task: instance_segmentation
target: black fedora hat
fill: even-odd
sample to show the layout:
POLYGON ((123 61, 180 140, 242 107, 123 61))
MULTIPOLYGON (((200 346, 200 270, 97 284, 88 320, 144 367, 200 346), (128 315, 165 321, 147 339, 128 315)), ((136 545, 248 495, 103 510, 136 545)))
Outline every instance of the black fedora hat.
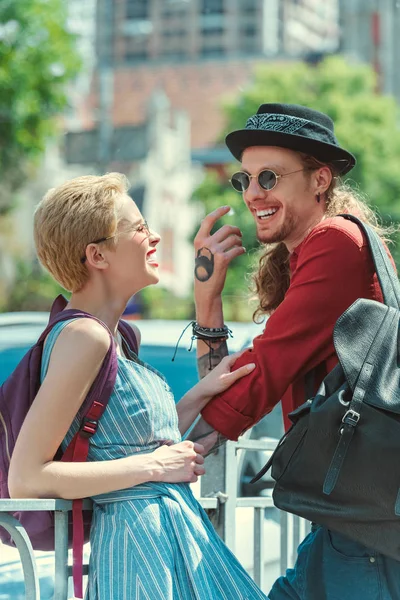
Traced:
POLYGON ((337 173, 343 175, 350 171, 356 165, 356 159, 351 153, 341 148, 334 134, 334 124, 330 117, 321 112, 301 105, 270 103, 261 105, 256 114, 248 119, 244 129, 234 131, 228 134, 225 139, 228 148, 236 159, 241 160, 242 153, 247 148, 253 146, 277 146, 305 153, 322 162, 331 164, 335 169, 337 173))

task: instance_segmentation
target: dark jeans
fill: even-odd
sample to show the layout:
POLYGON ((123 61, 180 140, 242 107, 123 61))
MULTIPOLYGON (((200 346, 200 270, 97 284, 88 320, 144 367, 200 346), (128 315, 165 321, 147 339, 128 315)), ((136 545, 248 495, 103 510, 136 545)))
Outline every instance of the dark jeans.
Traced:
POLYGON ((268 596, 270 600, 400 600, 400 562, 384 556, 323 527, 314 525, 311 532, 299 546, 297 560, 293 569, 288 569, 285 577, 280 577, 273 586, 268 596))

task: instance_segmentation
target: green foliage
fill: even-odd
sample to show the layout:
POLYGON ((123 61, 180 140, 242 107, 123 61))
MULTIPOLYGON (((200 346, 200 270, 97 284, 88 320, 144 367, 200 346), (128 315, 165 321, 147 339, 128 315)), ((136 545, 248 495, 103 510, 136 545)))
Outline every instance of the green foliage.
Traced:
POLYGON ((54 134, 57 128, 57 119, 67 104, 66 83, 77 73, 80 62, 74 50, 74 37, 65 30, 67 3, 62 0, 1 0, 0 5, 0 175, 2 183, 2 192, 0 192, 0 211, 4 212, 9 208, 11 193, 22 184, 30 165, 40 156, 49 137, 54 134))
POLYGON ((17 275, 10 293, 5 304, 0 307, 1 312, 10 311, 30 311, 41 310, 45 311, 50 310, 52 302, 57 295, 62 294, 67 297, 71 296, 61 286, 54 281, 50 275, 37 264, 33 265, 20 260, 17 264, 17 275))
MULTIPOLYGON (((254 73, 254 79, 251 85, 224 107, 227 116, 225 133, 243 128, 249 116, 254 115, 261 103, 278 102, 303 104, 327 113, 334 120, 336 134, 340 144, 356 155, 357 165, 347 177, 347 182, 362 192, 378 212, 383 222, 400 221, 400 170, 397 165, 400 154, 400 133, 398 125, 398 106, 393 98, 376 94, 376 76, 370 66, 350 64, 341 57, 335 56, 326 59, 316 66, 310 66, 304 63, 270 63, 259 66, 254 73)), ((208 213, 220 205, 231 205, 236 215, 225 217, 219 225, 228 222, 239 226, 243 234, 243 243, 248 252, 231 263, 223 295, 226 318, 250 319, 255 306, 250 303, 249 285, 250 281, 249 273, 257 266, 258 244, 255 238, 255 226, 251 215, 243 203, 241 195, 232 190, 228 182, 221 182, 214 174, 209 174, 196 192, 194 199, 200 201, 208 213)), ((394 248, 395 257, 400 253, 394 248)), ((232 171, 237 169, 237 162, 232 171)))
POLYGON ((194 305, 192 297, 188 298, 181 298, 176 296, 170 291, 158 286, 151 286, 140 291, 140 296, 144 306, 143 317, 153 319, 179 319, 188 320, 194 318, 194 305))

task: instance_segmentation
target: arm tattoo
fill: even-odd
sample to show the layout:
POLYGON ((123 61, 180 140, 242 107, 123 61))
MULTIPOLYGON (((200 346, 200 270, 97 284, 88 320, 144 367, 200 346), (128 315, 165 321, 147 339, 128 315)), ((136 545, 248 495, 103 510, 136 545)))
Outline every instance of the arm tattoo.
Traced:
POLYGON ((227 438, 220 433, 218 431, 218 437, 216 442, 213 447, 208 450, 206 454, 206 457, 210 455, 211 454, 216 454, 219 448, 225 444, 228 441, 227 438))
POLYGON ((210 351, 197 359, 198 373, 201 380, 204 377, 221 362, 222 359, 229 354, 227 345, 226 341, 222 341, 218 347, 210 349, 210 351))
POLYGON ((191 441, 200 443, 204 446, 205 450, 205 456, 216 453, 219 447, 224 444, 228 439, 218 432, 216 437, 215 435, 215 431, 209 424, 204 421, 201 417, 198 422, 194 427, 190 433, 188 437, 191 441))
MULTIPOLYGON (((206 451, 204 456, 207 457, 212 454, 216 454, 219 448, 227 442, 227 438, 218 432, 217 439, 212 447, 207 447, 207 443, 205 446, 206 451)), ((204 439, 216 430, 211 429, 206 433, 204 434, 192 439, 193 442, 202 444, 204 439)))
POLYGON ((208 248, 204 247, 198 250, 197 255, 195 259, 195 271, 194 269, 195 276, 198 281, 204 282, 209 280, 213 274, 214 270, 214 256, 212 252, 208 248))

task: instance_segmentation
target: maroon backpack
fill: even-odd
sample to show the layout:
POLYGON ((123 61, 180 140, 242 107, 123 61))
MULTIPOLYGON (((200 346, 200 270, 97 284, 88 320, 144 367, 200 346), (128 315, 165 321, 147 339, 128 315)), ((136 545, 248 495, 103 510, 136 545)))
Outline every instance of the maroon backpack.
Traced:
MULTIPOLYGON (((91 318, 102 324, 110 334, 110 346, 102 364, 101 368, 86 397, 79 412, 81 423, 80 429, 71 441, 63 454, 59 448, 55 460, 72 461, 86 461, 89 448, 89 438, 96 433, 97 424, 105 409, 115 383, 118 365, 114 339, 106 325, 94 316, 82 311, 72 309, 64 310, 67 302, 63 296, 58 296, 53 304, 48 325, 35 344, 26 354, 13 372, 0 387, 0 499, 10 499, 7 480, 11 456, 22 424, 38 392, 40 385, 41 363, 44 341, 54 325, 62 321, 77 318, 91 318)), ((29 535, 33 548, 39 550, 54 550, 54 513, 43 511, 25 511, 13 513, 29 535)), ((82 598, 82 573, 83 543, 89 539, 91 513, 87 511, 82 514, 82 500, 74 500, 73 505, 73 534, 71 539, 74 556, 74 575, 75 595, 82 598)), ((120 321, 118 328, 124 340, 132 351, 137 352, 137 339, 132 329, 126 322, 120 321)), ((15 545, 7 531, 0 527, 0 540, 7 545, 15 545)))

